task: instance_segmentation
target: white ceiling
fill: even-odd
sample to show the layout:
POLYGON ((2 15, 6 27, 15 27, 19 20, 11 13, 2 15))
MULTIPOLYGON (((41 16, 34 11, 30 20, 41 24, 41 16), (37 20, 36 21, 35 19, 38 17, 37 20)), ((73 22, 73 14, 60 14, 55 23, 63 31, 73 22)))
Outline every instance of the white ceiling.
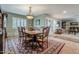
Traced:
MULTIPOLYGON (((34 15, 47 14, 51 15, 52 17, 59 18, 79 18, 79 5, 77 4, 35 4, 31 5, 32 7, 32 14, 34 15)), ((5 11, 19 14, 26 15, 28 14, 29 9, 29 5, 25 4, 2 4, 1 7, 3 11, 5 11)))

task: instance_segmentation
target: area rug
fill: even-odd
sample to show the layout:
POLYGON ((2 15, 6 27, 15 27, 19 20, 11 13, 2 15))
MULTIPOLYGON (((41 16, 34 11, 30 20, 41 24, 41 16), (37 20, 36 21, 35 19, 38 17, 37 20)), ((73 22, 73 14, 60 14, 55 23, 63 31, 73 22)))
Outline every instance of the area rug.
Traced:
POLYGON ((63 47, 64 47, 65 43, 61 43, 56 41, 50 41, 52 42, 50 46, 48 47, 50 48, 48 48, 44 51, 40 54, 59 54, 59 53, 63 47))
POLYGON ((16 38, 9 38, 8 40, 7 38, 6 44, 6 48, 4 50, 6 51, 3 53, 8 54, 58 54, 61 50, 65 44, 64 43, 53 40, 49 40, 48 44, 48 48, 47 48, 42 52, 43 51, 36 52, 38 51, 34 50, 33 51, 29 49, 30 50, 26 50, 22 47, 21 46, 18 42, 18 39, 16 38))

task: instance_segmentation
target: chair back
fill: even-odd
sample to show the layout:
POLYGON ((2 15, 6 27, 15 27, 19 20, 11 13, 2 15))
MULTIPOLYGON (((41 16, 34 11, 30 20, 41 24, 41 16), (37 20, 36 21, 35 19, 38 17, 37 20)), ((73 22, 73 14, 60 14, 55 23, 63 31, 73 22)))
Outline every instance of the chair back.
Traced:
POLYGON ((25 36, 25 27, 21 27, 21 31, 23 36, 25 36))
POLYGON ((19 37, 23 35, 22 34, 21 27, 18 27, 18 29, 19 37))
POLYGON ((46 27, 44 28, 43 29, 43 33, 45 37, 49 35, 49 33, 50 27, 46 27))
POLYGON ((45 27, 44 29, 43 27, 43 32, 41 37, 38 41, 40 42, 42 47, 42 51, 44 51, 44 49, 48 48, 48 37, 50 29, 50 27, 45 27))

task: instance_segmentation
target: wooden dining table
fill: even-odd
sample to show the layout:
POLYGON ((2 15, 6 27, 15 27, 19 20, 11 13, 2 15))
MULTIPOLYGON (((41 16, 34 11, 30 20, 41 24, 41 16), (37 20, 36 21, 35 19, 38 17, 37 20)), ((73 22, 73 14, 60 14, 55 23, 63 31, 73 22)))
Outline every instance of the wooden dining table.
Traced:
POLYGON ((36 30, 29 31, 31 30, 25 30, 25 33, 32 35, 36 35, 42 33, 42 31, 36 30))
POLYGON ((38 36, 41 32, 42 34, 42 31, 36 30, 28 31, 30 30, 25 30, 25 33, 32 36, 31 43, 32 41, 32 47, 33 47, 35 42, 40 46, 38 47, 42 47, 38 41, 37 38, 37 34, 38 36))

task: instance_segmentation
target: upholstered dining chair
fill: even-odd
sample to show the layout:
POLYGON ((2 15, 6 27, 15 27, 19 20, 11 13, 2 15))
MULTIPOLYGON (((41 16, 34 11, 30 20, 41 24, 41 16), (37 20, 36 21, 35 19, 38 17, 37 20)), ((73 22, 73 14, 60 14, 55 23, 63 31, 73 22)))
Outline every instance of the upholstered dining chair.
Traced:
POLYGON ((23 37, 22 42, 22 46, 25 47, 26 50, 28 46, 29 48, 30 46, 30 42, 31 44, 32 40, 33 37, 27 33, 26 34, 25 27, 21 27, 22 37, 23 37))
POLYGON ((20 50, 19 48, 20 52, 23 48, 25 50, 27 48, 27 44, 28 38, 27 40, 28 36, 25 32, 25 27, 18 27, 19 38, 18 42, 19 41, 20 50))
POLYGON ((19 41, 21 41, 22 34, 21 31, 21 27, 18 27, 18 31, 19 37, 19 41))
POLYGON ((24 36, 24 32, 25 28, 23 27, 18 27, 18 29, 19 39, 18 40, 20 45, 22 46, 23 45, 23 41, 25 37, 24 36))
POLYGON ((42 52, 45 48, 48 48, 48 38, 50 27, 47 27, 43 28, 43 33, 39 34, 37 37, 37 39, 42 48, 42 52))

